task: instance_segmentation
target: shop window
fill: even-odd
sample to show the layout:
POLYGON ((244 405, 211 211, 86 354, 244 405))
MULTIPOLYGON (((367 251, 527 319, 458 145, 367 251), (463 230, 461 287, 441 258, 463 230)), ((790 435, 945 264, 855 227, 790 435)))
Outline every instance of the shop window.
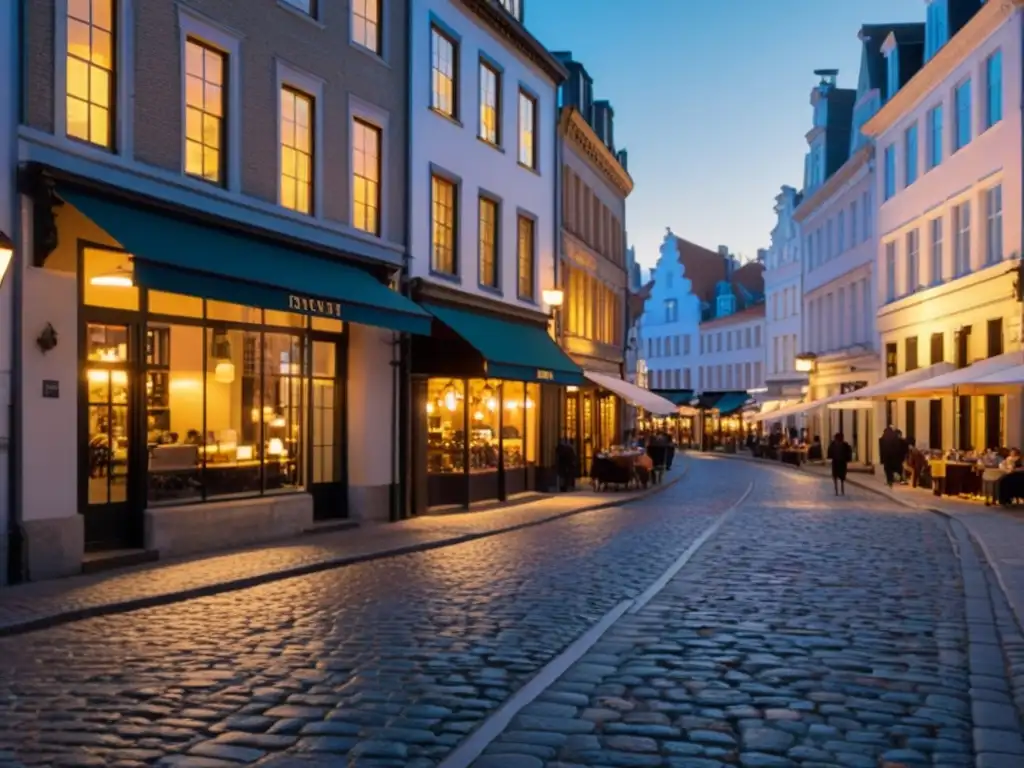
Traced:
POLYGON ((307 323, 307 317, 297 313, 275 310, 263 310, 263 323, 267 326, 301 329, 306 327, 307 323))
POLYGON ((526 413, 525 456, 527 465, 534 466, 538 465, 540 420, 540 385, 535 383, 527 383, 526 388, 526 413))
POLYGON ((929 401, 929 448, 933 450, 943 450, 943 411, 941 399, 933 399, 929 401))
POLYGON ((128 420, 129 380, 127 368, 129 331, 126 326, 88 324, 86 331, 86 357, 91 364, 86 371, 88 459, 87 499, 89 504, 104 504, 125 502, 127 498, 127 474, 130 436, 128 420))
POLYGON ((342 333, 344 326, 343 321, 331 318, 311 317, 311 326, 313 330, 334 333, 342 333))
POLYGON ((448 380, 442 378, 429 380, 426 407, 427 418, 428 472, 434 474, 461 473, 465 471, 464 455, 465 443, 465 394, 462 380, 448 380))
POLYGON ((480 379, 469 380, 469 390, 468 407, 470 414, 470 472, 497 471, 499 464, 499 435, 501 428, 500 396, 496 383, 480 379))
POLYGON ((87 246, 82 249, 83 257, 82 281, 84 288, 83 300, 86 305, 118 309, 139 310, 139 289, 133 285, 133 272, 129 254, 119 249, 87 246))
POLYGON ((86 355, 88 362, 104 362, 109 363, 126 362, 128 358, 128 330, 126 326, 114 325, 89 324, 87 328, 86 355))
POLYGON ((977 447, 981 449, 998 449, 1004 446, 1003 428, 1004 414, 1003 410, 1005 399, 999 395, 985 395, 984 400, 984 422, 985 438, 984 445, 977 447))
POLYGON ((311 478, 312 483, 328 483, 341 481, 341 460, 338 428, 340 407, 337 384, 337 345, 333 342, 314 341, 312 345, 312 434, 311 478))
POLYGON ((203 318, 203 299, 185 295, 149 290, 147 294, 148 309, 151 314, 171 315, 181 317, 203 318))
POLYGON ((506 471, 523 468, 525 464, 525 445, 524 440, 526 404, 525 399, 525 384, 521 382, 507 381, 502 384, 504 409, 502 431, 504 459, 504 467, 506 471))
POLYGON ((211 300, 206 300, 206 316, 208 320, 258 325, 262 323, 262 311, 257 308, 234 303, 211 300))

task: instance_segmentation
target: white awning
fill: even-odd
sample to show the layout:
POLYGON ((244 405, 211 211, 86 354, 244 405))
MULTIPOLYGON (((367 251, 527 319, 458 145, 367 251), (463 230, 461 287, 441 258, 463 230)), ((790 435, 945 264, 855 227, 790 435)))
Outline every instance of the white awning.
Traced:
POLYGON ((964 368, 952 370, 946 373, 903 388, 897 393, 892 393, 904 398, 940 397, 951 394, 954 389, 963 395, 980 394, 1000 394, 1009 386, 1016 385, 1011 381, 1000 381, 1010 370, 1024 364, 1024 353, 1018 350, 978 361, 964 368))
POLYGON ((680 408, 667 399, 648 390, 616 377, 591 371, 584 370, 584 376, 597 385, 614 393, 631 404, 657 416, 664 416, 673 415, 679 412, 680 408))
POLYGON ((768 420, 773 420, 801 414, 812 410, 818 408, 826 407, 830 404, 848 395, 833 395, 833 396, 816 400, 802 402, 765 414, 759 414, 754 418, 759 421, 768 420))
POLYGON ((847 399, 829 404, 828 407, 831 410, 847 410, 851 411, 864 410, 871 410, 875 407, 876 402, 871 400, 853 399, 847 399))
MULTIPOLYGON (((869 400, 873 398, 891 395, 920 382, 928 380, 955 370, 954 366, 947 362, 940 362, 927 367, 908 371, 885 379, 877 383, 845 394, 840 397, 840 402, 856 400, 869 400)), ((840 409, 839 403, 831 408, 840 409)))
POLYGON ((1019 364, 981 377, 975 384, 984 386, 989 385, 1018 386, 1024 385, 1024 364, 1019 364))
POLYGON ((746 420, 754 422, 771 420, 775 418, 778 412, 783 409, 795 405, 798 401, 794 400, 777 399, 773 400, 768 400, 761 403, 760 411, 745 414, 746 420))

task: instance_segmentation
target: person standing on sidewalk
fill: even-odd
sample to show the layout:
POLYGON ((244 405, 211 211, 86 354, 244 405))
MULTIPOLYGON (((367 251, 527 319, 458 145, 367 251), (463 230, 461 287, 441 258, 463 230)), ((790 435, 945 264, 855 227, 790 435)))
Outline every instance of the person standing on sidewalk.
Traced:
POLYGON ((895 476, 901 471, 902 463, 902 442, 891 426, 887 426, 879 440, 879 457, 884 470, 886 483, 889 488, 893 487, 895 476))
POLYGON ((827 450, 827 457, 831 464, 831 472, 836 495, 845 495, 845 482, 849 464, 852 460, 852 448, 844 439, 842 432, 835 434, 834 438, 827 450))

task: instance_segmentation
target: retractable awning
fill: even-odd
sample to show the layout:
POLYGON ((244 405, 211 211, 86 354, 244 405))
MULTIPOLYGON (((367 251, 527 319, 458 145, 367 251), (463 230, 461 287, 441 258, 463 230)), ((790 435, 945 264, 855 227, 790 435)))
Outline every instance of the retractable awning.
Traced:
POLYGON ((741 409, 750 399, 749 395, 745 392, 728 392, 721 395, 710 407, 712 410, 716 410, 721 416, 730 415, 741 409))
POLYGON ((924 368, 915 369, 885 379, 872 385, 840 395, 839 401, 830 408, 841 409, 840 403, 856 400, 865 400, 892 395, 920 382, 942 375, 954 370, 954 366, 947 362, 940 362, 924 368))
POLYGON ((819 408, 827 407, 832 404, 847 396, 846 394, 840 395, 839 394, 816 400, 801 402, 778 410, 768 415, 772 420, 800 414, 819 408))
POLYGON ((153 289, 264 308, 337 319, 429 336, 432 317, 420 307, 358 267, 232 231, 125 204, 73 188, 59 187, 59 195, 116 240, 132 256, 134 284, 153 289))
POLYGON ((664 416, 673 415, 679 412, 679 407, 667 399, 648 390, 616 377, 587 370, 583 370, 585 377, 597 385, 614 393, 631 404, 657 416, 664 416))
POLYGON ((569 385, 580 385, 586 383, 582 369, 572 361, 542 327, 471 310, 423 302, 423 308, 468 343, 483 357, 487 376, 500 379, 569 385))
POLYGON ((978 361, 966 367, 953 370, 941 375, 908 386, 893 394, 894 397, 913 398, 939 397, 951 394, 954 389, 960 394, 966 395, 981 394, 1002 394, 1007 386, 1013 386, 1012 382, 992 381, 992 377, 999 378, 1001 374, 1024 364, 1024 353, 1018 350, 978 361))

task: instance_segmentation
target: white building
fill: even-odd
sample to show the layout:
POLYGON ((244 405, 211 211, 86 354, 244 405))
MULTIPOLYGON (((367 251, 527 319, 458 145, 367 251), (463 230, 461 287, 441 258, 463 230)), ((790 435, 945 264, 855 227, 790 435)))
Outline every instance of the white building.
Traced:
POLYGON ((556 265, 560 166, 557 132, 557 88, 567 75, 563 66, 522 25, 522 4, 514 0, 415 0, 411 3, 410 76, 410 270, 412 296, 435 316, 435 337, 412 340, 412 441, 413 509, 467 505, 483 500, 504 499, 526 490, 552 485, 559 407, 565 387, 585 384, 580 368, 561 352, 552 337, 551 309, 562 304, 556 265))
POLYGON ((793 215, 803 196, 792 187, 783 186, 775 204, 776 224, 771 233, 771 243, 767 256, 764 276, 765 288, 765 384, 766 390, 759 399, 766 403, 783 403, 789 400, 800 399, 807 381, 807 375, 796 370, 796 357, 804 350, 802 320, 802 265, 801 256, 802 240, 800 228, 793 215))
MULTIPOLYGON (((1020 1, 972 4, 950 0, 932 0, 925 25, 925 64, 909 74, 899 34, 884 43, 890 82, 898 86, 863 130, 876 141, 878 215, 877 281, 878 323, 888 376, 942 361, 961 366, 1019 348, 1021 340, 1020 306, 1014 299, 1014 283, 1007 260, 1019 256, 1021 247, 1022 169, 1021 77, 1024 15, 1020 1)), ((1012 388, 1004 395, 892 402, 879 411, 878 423, 895 423, 920 444, 937 448, 1021 445, 1020 388, 1012 388)))
POLYGON ((699 328, 699 355, 690 364, 696 368, 697 391, 702 392, 734 392, 760 389, 765 386, 764 371, 765 349, 764 343, 766 319, 764 302, 702 322, 699 328))

